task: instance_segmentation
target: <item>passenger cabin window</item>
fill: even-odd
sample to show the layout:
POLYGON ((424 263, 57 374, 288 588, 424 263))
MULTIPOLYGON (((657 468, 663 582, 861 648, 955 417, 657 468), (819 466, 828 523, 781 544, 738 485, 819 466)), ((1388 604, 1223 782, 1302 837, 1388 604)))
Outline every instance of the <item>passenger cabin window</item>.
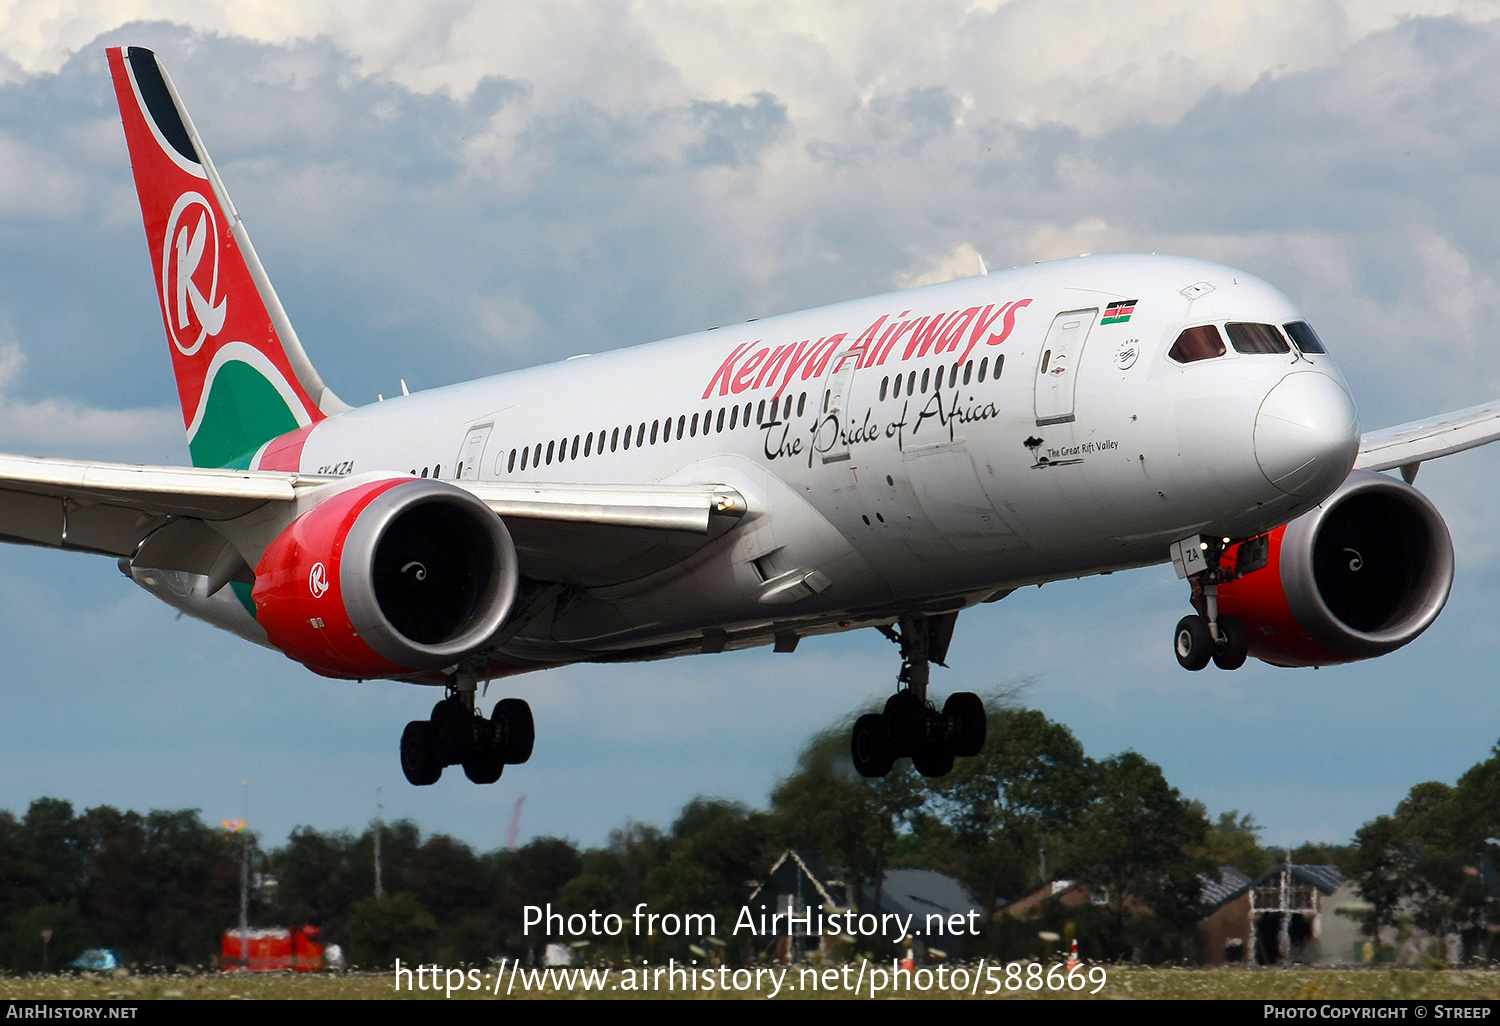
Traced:
POLYGON ((1326 349, 1317 335, 1307 322, 1299 321, 1285 324, 1284 328, 1292 340, 1303 353, 1318 354, 1326 354, 1326 349))
POLYGON ((1228 323, 1225 327, 1235 351, 1244 354, 1285 354, 1290 352, 1290 347, 1276 327, 1268 324, 1248 323, 1228 323))
POLYGON ((1226 352, 1222 337, 1214 325, 1203 325, 1186 329, 1180 334, 1168 354, 1175 361, 1185 364, 1223 356, 1226 352))

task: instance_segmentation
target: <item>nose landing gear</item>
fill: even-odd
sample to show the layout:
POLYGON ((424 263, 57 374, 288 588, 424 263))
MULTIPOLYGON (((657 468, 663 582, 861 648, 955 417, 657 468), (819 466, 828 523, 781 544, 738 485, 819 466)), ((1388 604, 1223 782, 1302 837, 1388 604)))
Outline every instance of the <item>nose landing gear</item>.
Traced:
POLYGON ((401 739, 400 756, 403 773, 411 784, 421 786, 436 783, 446 765, 462 765, 465 774, 473 783, 486 784, 498 781, 506 764, 520 764, 529 760, 534 744, 534 722, 528 702, 514 698, 504 699, 497 703, 488 719, 476 711, 474 681, 450 680, 450 694, 435 705, 428 720, 408 722, 401 739))
POLYGON ((1172 545, 1172 556, 1180 577, 1188 577, 1191 587, 1191 601, 1197 612, 1179 620, 1174 635, 1174 652, 1180 665, 1191 671, 1203 670, 1211 660, 1219 669, 1234 670, 1243 665, 1249 654, 1249 633, 1243 619, 1232 615, 1220 615, 1218 608, 1218 585, 1265 566, 1268 544, 1264 537, 1248 540, 1238 545, 1233 567, 1225 567, 1222 560, 1230 540, 1204 537, 1185 539, 1172 545))
POLYGON ((988 722, 982 700, 974 693, 962 692, 949 696, 940 713, 926 695, 931 661, 943 665, 956 620, 957 612, 934 617, 902 617, 897 628, 882 627, 880 631, 901 647, 902 662, 897 693, 888 700, 882 713, 863 715, 856 721, 851 740, 851 752, 856 770, 864 777, 887 776, 897 758, 910 757, 916 770, 925 777, 941 777, 952 770, 955 758, 977 755, 984 745, 988 722))

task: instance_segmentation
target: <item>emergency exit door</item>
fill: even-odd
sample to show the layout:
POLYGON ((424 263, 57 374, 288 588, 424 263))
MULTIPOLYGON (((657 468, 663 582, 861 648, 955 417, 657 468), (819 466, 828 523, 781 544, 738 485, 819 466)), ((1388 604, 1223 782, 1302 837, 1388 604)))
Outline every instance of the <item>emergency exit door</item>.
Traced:
POLYGON ((1061 312, 1054 320, 1049 330, 1038 361, 1035 384, 1035 402, 1036 424, 1041 425, 1069 422, 1075 419, 1075 387, 1077 370, 1088 334, 1098 315, 1098 308, 1061 312))
POLYGON ((460 454, 457 478, 464 480, 476 480, 479 476, 480 464, 485 446, 493 427, 493 421, 471 426, 467 434, 460 454))

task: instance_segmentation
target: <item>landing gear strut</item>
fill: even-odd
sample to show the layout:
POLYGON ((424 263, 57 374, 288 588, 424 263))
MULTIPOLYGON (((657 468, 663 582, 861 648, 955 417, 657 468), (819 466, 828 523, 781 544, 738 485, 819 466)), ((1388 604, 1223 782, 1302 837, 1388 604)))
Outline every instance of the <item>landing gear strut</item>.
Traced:
POLYGON ((515 697, 499 701, 486 719, 475 708, 475 681, 457 676, 449 682, 449 694, 435 705, 429 719, 409 722, 401 737, 400 752, 403 773, 411 784, 421 786, 436 783, 446 765, 462 765, 465 775, 475 783, 486 784, 498 781, 506 764, 526 763, 534 746, 534 723, 529 704, 515 697))
POLYGON ((977 755, 984 745, 988 722, 982 699, 965 691, 950 696, 939 713, 927 695, 931 662, 943 665, 957 618, 957 612, 935 616, 903 616, 896 628, 882 627, 881 632, 900 646, 902 661, 897 693, 888 700, 882 713, 862 715, 856 722, 851 740, 851 752, 856 770, 864 777, 881 777, 889 773, 898 757, 911 757, 914 768, 925 777, 939 777, 951 771, 956 757, 977 755))
POLYGON ((1235 670, 1245 663, 1249 649, 1249 632, 1242 619, 1232 615, 1220 615, 1218 608, 1218 586, 1265 565, 1265 538, 1251 539, 1240 544, 1233 567, 1223 566, 1223 556, 1229 543, 1228 539, 1194 538, 1173 544, 1173 557, 1181 576, 1187 576, 1192 587, 1191 600, 1197 612, 1179 620, 1174 635, 1174 651, 1180 665, 1191 671, 1203 670, 1211 660, 1220 669, 1235 670))

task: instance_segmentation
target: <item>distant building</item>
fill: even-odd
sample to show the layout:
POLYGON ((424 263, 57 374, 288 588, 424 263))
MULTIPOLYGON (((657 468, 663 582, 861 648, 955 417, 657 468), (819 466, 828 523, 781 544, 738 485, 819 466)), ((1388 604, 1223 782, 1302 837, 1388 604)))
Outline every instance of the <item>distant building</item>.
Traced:
MULTIPOLYGON (((1005 905, 999 910, 999 914, 1020 918, 1029 916, 1046 902, 1055 899, 1065 907, 1077 907, 1085 905, 1104 906, 1110 904, 1110 890, 1106 887, 1097 887, 1087 883, 1067 878, 1061 878, 1049 882, 1029 893, 1005 905)), ((1151 909, 1127 894, 1124 901, 1131 914, 1149 914, 1151 909)))
MULTIPOLYGON (((887 872, 876 900, 876 887, 867 886, 857 912, 911 916, 912 929, 923 934, 913 939, 914 954, 921 960, 958 957, 963 951, 970 911, 983 914, 981 907, 956 879, 930 870, 899 869, 887 872), (953 929, 959 925, 955 915, 964 921, 963 930, 953 929)), ((832 913, 850 910, 848 888, 810 851, 788 849, 773 863, 766 880, 755 885, 748 900, 752 910, 764 903, 767 912, 790 914, 804 922, 809 909, 832 913)), ((778 933, 773 943, 775 957, 783 963, 796 962, 820 950, 831 956, 842 938, 811 933, 799 922, 789 930, 778 933)), ((889 944, 900 947, 903 939, 890 936, 889 944)), ((877 938, 861 939, 867 945, 877 938)))
POLYGON ((1357 925, 1353 919, 1334 915, 1335 907, 1358 900, 1356 890, 1335 866, 1285 863, 1261 877, 1250 892, 1253 933, 1253 965, 1304 964, 1351 961, 1357 925))
POLYGON ((863 910, 881 914, 890 913, 912 917, 913 930, 921 934, 913 938, 914 953, 918 959, 927 961, 961 957, 967 944, 972 943, 969 927, 982 921, 983 908, 956 879, 931 870, 897 869, 886 873, 877 906, 874 887, 867 887, 863 910))
MULTIPOLYGON (((780 855, 770 869, 766 880, 755 884, 747 902, 751 908, 764 903, 770 913, 788 914, 804 920, 810 908, 830 913, 846 908, 846 885, 832 875, 818 857, 809 851, 789 849, 780 855)), ((806 955, 823 949, 831 953, 837 939, 810 934, 802 925, 794 925, 792 929, 777 934, 773 943, 775 957, 784 964, 800 961, 806 955)))
MULTIPOLYGON (((1358 926, 1352 918, 1332 915, 1334 909, 1357 899, 1341 874, 1334 866, 1288 864, 1271 871, 1256 880, 1231 866, 1220 867, 1217 875, 1199 874, 1201 917, 1194 929, 1197 960, 1204 965, 1268 965, 1323 962, 1327 951, 1338 961, 1350 961, 1358 926)), ((1005 906, 999 914, 1025 918, 1051 899, 1067 907, 1110 904, 1109 891, 1077 880, 1055 880, 1005 906)), ((1152 915, 1151 908, 1127 894, 1123 902, 1132 915, 1152 915)))
POLYGON ((1230 866, 1220 866, 1218 880, 1207 874, 1199 874, 1200 904, 1205 913, 1195 927, 1195 946, 1199 964, 1209 966, 1245 964, 1250 958, 1253 945, 1253 931, 1250 892, 1256 883, 1250 876, 1230 866))

